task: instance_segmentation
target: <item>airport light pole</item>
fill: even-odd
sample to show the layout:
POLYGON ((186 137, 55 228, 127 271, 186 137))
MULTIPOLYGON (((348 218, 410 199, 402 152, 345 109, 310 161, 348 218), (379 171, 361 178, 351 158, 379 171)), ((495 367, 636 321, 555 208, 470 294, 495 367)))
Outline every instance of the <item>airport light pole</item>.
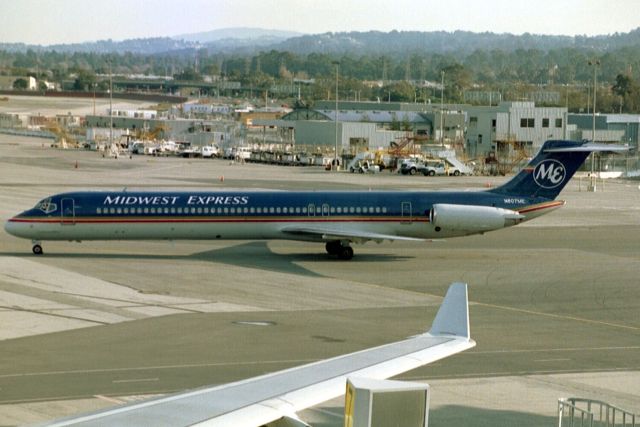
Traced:
MULTIPOLYGON (((592 122, 592 142, 595 143, 596 117, 596 103, 597 81, 597 69, 600 65, 600 60, 588 60, 588 65, 593 67, 593 80, 594 84, 593 95, 592 122)), ((591 152, 591 169, 589 191, 596 191, 595 166, 595 152, 591 152)))
POLYGON ((332 168, 333 170, 338 171, 338 112, 339 114, 338 107, 338 89, 339 73, 339 69, 340 61, 333 61, 332 64, 335 65, 336 69, 335 95, 335 151, 334 160, 332 168))
POLYGON ((444 82, 445 72, 443 69, 441 72, 441 99, 440 120, 440 138, 441 146, 443 145, 444 141, 443 129, 444 121, 444 82))
POLYGON ((109 63, 109 90, 110 98, 109 102, 110 116, 110 126, 109 139, 110 145, 109 149, 113 151, 113 119, 112 96, 113 92, 112 75, 112 65, 110 61, 109 63))

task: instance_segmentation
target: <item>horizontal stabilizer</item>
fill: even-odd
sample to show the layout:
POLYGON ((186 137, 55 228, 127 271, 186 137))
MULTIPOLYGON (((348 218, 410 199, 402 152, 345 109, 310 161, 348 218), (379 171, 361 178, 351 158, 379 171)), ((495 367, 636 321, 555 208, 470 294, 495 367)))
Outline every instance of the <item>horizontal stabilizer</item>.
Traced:
POLYGON ((454 283, 449 288, 441 306, 436 315, 429 333, 432 335, 452 335, 468 339, 470 338, 469 314, 468 305, 467 284, 461 283, 454 283))
POLYGON ((601 144, 593 143, 588 143, 578 146, 568 147, 550 148, 542 150, 546 153, 557 153, 582 152, 624 152, 629 151, 629 146, 627 145, 601 144))

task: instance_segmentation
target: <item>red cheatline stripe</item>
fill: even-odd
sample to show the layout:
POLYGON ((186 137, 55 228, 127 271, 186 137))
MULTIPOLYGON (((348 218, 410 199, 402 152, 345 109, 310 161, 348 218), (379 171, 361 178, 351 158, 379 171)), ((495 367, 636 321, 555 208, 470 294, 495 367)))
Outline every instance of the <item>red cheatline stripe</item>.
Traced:
POLYGON ((554 202, 538 205, 529 206, 529 207, 523 209, 519 209, 518 212, 521 213, 527 213, 546 209, 551 208, 558 207, 563 205, 566 203, 563 201, 554 201, 554 202))
MULTIPOLYGON (((307 218, 303 219, 289 218, 258 219, 248 218, 228 218, 191 218, 187 219, 167 218, 145 218, 141 219, 131 218, 122 218, 112 219, 108 218, 100 219, 84 218, 66 219, 62 220, 58 218, 53 219, 49 218, 45 219, 15 218, 10 219, 9 222, 32 223, 47 223, 54 224, 63 222, 68 223, 98 224, 103 223, 227 223, 231 222, 236 223, 265 223, 288 222, 310 222, 315 223, 334 222, 406 222, 408 218, 397 217, 375 218, 369 218, 327 219, 321 218, 313 219, 307 218)), ((430 222, 426 217, 412 218, 412 222, 430 222)))

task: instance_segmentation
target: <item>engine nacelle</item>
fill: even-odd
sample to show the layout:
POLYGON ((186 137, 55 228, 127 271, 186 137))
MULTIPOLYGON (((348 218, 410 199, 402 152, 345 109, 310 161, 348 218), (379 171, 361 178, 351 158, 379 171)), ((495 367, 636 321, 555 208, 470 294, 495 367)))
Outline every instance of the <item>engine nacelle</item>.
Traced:
POLYGON ((495 230, 514 225, 522 221, 525 217, 517 212, 512 210, 500 208, 484 206, 466 205, 442 204, 434 204, 430 212, 430 221, 434 226, 436 231, 449 231, 458 234, 465 234, 480 233, 488 231, 495 230))

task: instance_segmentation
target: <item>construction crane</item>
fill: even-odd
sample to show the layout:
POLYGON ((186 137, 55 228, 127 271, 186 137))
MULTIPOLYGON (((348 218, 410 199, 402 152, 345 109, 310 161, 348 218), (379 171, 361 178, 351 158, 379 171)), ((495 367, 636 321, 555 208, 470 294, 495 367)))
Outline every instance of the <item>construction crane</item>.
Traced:
POLYGON ((65 149, 70 148, 79 148, 79 143, 75 136, 74 136, 64 128, 60 126, 57 122, 50 122, 43 128, 55 135, 55 141, 52 147, 65 149))

